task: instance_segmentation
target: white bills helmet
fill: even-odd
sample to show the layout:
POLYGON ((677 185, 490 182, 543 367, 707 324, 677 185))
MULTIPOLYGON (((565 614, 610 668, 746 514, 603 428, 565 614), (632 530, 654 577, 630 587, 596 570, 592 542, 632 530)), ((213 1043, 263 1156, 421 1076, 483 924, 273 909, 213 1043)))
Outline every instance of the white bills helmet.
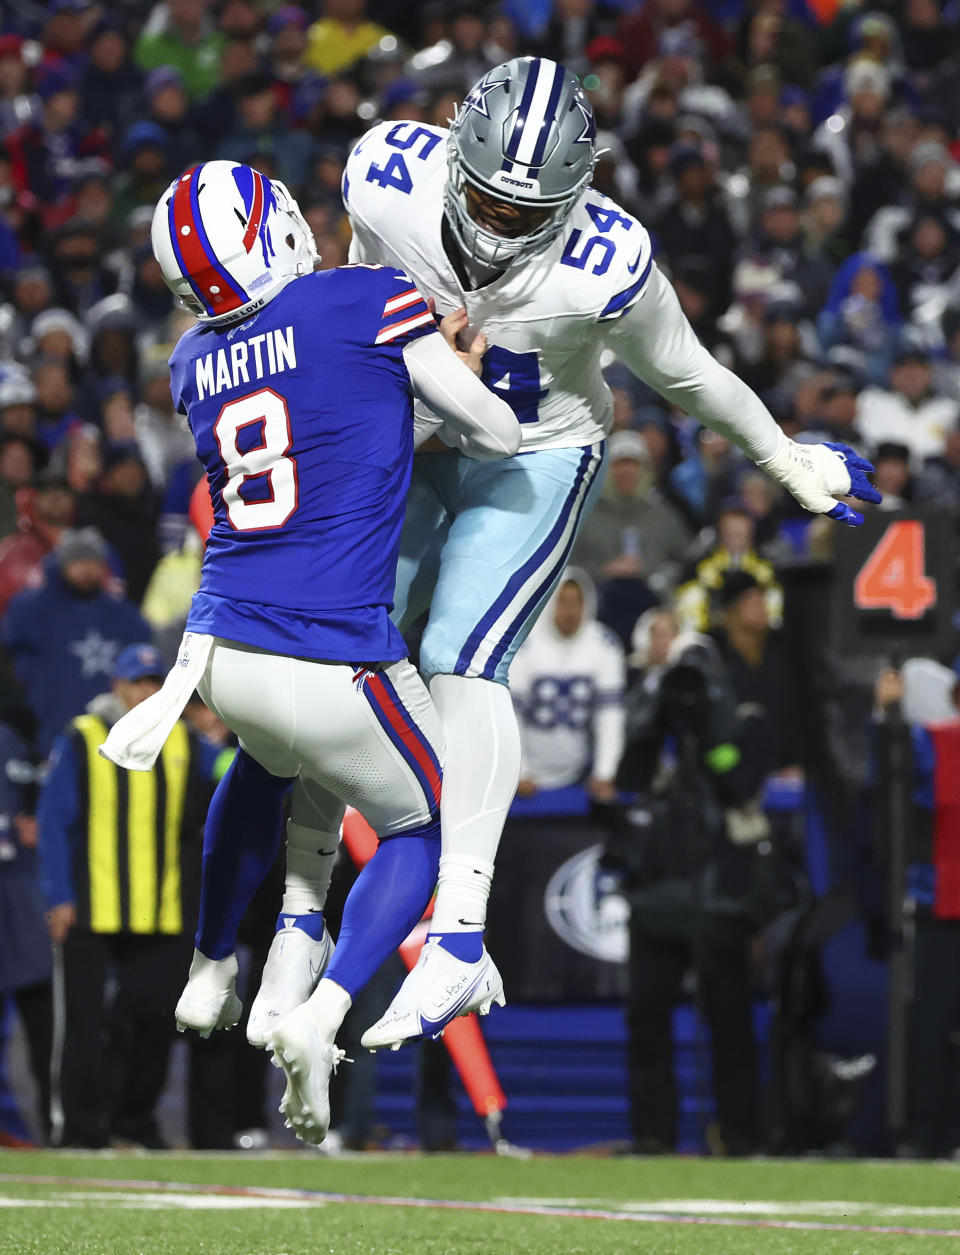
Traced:
POLYGON ((240 320, 265 304, 292 278, 312 272, 318 256, 314 238, 297 205, 283 183, 271 179, 248 166, 224 159, 196 165, 178 177, 160 198, 152 222, 152 246, 166 282, 181 304, 200 320, 213 325, 240 320))

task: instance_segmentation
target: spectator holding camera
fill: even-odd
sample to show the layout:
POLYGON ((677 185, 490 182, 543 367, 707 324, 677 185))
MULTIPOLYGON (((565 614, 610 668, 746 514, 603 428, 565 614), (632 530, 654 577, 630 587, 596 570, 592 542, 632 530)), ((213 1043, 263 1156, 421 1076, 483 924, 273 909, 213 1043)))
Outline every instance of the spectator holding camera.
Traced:
POLYGON ((686 632, 672 639, 663 666, 648 668, 631 688, 627 701, 627 745, 616 779, 620 789, 636 796, 614 825, 605 861, 625 871, 624 892, 631 906, 628 1005, 630 1099, 634 1149, 640 1153, 671 1153, 676 1147, 678 1114, 672 1043, 672 1012, 689 968, 696 976, 700 1007, 710 1027, 718 1123, 712 1145, 724 1154, 750 1153, 758 1139, 755 1048, 750 1003, 751 942, 763 917, 758 894, 759 847, 769 832, 764 817, 753 804, 767 769, 761 738, 751 732, 749 716, 738 714, 736 697, 717 648, 709 638, 686 632))

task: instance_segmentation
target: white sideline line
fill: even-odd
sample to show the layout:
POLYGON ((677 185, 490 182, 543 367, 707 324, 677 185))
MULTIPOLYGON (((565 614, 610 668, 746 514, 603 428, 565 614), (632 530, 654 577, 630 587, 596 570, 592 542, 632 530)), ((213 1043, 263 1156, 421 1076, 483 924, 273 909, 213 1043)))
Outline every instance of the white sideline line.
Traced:
POLYGON ((258 1199, 298 1200, 307 1204, 325 1203, 549 1217, 562 1217, 630 1223, 829 1232, 845 1232, 907 1236, 960 1238, 960 1229, 938 1229, 921 1227, 721 1216, 668 1214, 652 1211, 637 1211, 588 1207, 563 1208, 532 1202, 511 1204, 479 1201, 411 1198, 382 1195, 369 1195, 300 1189, 212 1185, 192 1183, 69 1177, 25 1174, 0 1174, 0 1185, 27 1185, 156 1192, 258 1199))

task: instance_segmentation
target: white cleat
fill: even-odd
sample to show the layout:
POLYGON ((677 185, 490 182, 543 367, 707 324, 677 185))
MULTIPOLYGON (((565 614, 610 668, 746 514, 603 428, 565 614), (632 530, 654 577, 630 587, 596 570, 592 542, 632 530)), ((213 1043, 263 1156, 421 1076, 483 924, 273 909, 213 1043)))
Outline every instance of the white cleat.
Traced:
POLYGON ((264 968, 260 988, 252 1005, 247 1025, 247 1040, 256 1048, 266 1048, 271 1036, 283 1018, 311 997, 334 954, 334 942, 325 927, 321 941, 315 941, 299 928, 291 924, 277 932, 272 942, 264 968))
POLYGON ((486 1016, 493 1004, 505 1005, 503 982, 498 969, 484 947, 480 960, 471 963, 460 960, 443 948, 438 939, 428 939, 414 967, 407 976, 383 1017, 363 1034, 360 1044, 371 1051, 384 1048, 397 1049, 404 1041, 424 1037, 438 1038, 453 1018, 475 1012, 486 1016))
POLYGON ((301 1005, 285 1017, 275 1029, 268 1045, 273 1052, 274 1062, 283 1069, 287 1077, 287 1086, 278 1111, 286 1117, 286 1127, 292 1128, 298 1138, 308 1144, 319 1145, 326 1136, 330 1121, 329 1084, 331 1075, 345 1058, 345 1052, 334 1045, 319 1031, 310 1009, 301 1005))
POLYGON ((238 968, 236 956, 231 955, 221 960, 211 960, 195 949, 188 976, 188 980, 175 1009, 176 1027, 180 1033, 192 1028, 206 1039, 214 1030, 234 1028, 240 1018, 243 1006, 236 992, 236 981, 238 968))

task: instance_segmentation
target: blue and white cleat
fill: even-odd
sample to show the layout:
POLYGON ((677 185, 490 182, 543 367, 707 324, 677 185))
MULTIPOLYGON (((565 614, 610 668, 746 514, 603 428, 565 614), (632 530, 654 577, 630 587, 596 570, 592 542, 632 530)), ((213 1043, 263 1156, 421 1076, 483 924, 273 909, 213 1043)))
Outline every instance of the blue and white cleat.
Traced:
POLYGON ((268 1045, 274 1064, 282 1068, 287 1078, 286 1089, 278 1111, 286 1117, 286 1123, 301 1141, 315 1145, 322 1143, 329 1129, 330 1117, 329 1088, 330 1078, 346 1055, 320 1031, 310 1007, 298 1006, 275 1027, 268 1045))
MULTIPOLYGON (((247 1040, 255 1047, 265 1049, 271 1036, 283 1018, 310 998, 320 981, 334 953, 334 941, 325 927, 321 939, 316 941, 294 923, 286 923, 274 936, 263 971, 260 988, 252 1005, 247 1025, 247 1040)), ((297 916, 288 916, 288 920, 295 921, 297 916)))
POLYGON ((387 1048, 398 1049, 404 1041, 425 1037, 438 1038, 453 1018, 475 1012, 486 1016, 493 1004, 505 1005, 503 982, 498 969, 484 947, 480 960, 473 962, 463 961, 444 949, 439 938, 428 938, 414 967, 407 976, 384 1015, 361 1037, 361 1046, 371 1050, 387 1048))
POLYGON ((221 960, 211 960, 195 949, 189 972, 188 980, 175 1009, 176 1026, 179 1033, 191 1028, 207 1039, 214 1030, 234 1028, 240 1018, 243 1006, 236 992, 236 982, 238 967, 236 956, 230 955, 221 960))

